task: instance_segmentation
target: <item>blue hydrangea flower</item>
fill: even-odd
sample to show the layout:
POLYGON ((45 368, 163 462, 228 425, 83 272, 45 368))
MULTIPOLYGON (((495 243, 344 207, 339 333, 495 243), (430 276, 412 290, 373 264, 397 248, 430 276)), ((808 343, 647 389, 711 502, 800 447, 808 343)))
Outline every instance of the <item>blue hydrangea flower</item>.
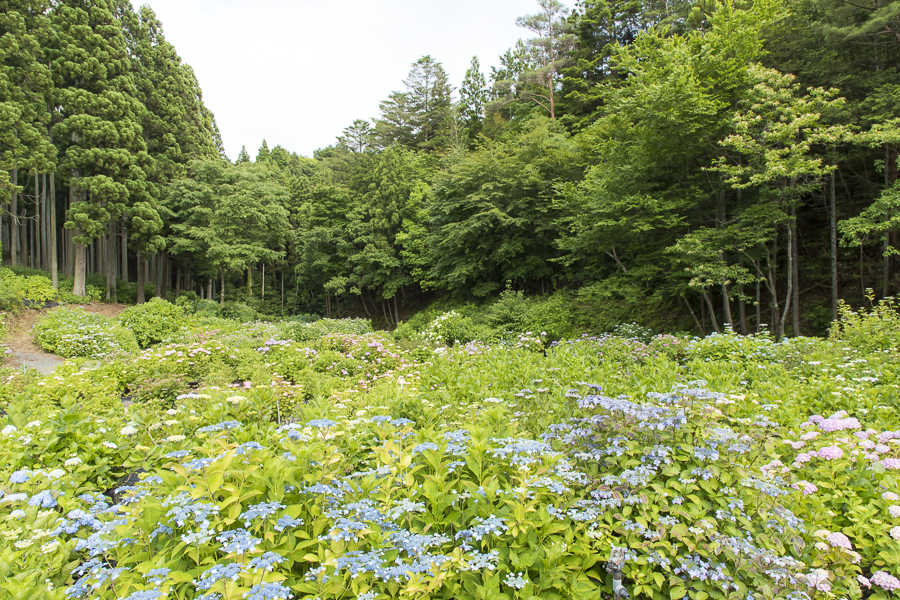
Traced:
POLYGON ((261 570, 268 572, 273 570, 275 565, 283 563, 286 560, 281 555, 271 552, 265 552, 262 556, 252 559, 249 565, 249 569, 254 571, 261 570))
POLYGON ((241 596, 246 600, 287 600, 293 597, 288 588, 278 583, 262 583, 254 586, 247 592, 241 596))
POLYGON ((329 419, 317 419, 311 421, 307 424, 309 427, 322 428, 328 428, 333 427, 337 425, 337 423, 329 419))

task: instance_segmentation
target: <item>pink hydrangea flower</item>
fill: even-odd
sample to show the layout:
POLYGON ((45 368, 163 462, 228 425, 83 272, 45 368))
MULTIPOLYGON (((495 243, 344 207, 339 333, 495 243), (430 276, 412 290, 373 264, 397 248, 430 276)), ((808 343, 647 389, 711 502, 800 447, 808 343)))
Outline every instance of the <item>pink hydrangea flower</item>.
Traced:
POLYGON ((843 457, 844 453, 842 449, 836 446, 829 446, 819 450, 818 453, 819 458, 822 458, 828 460, 832 460, 839 459, 843 457))
POLYGON ((832 418, 826 419, 818 423, 821 430, 827 432, 832 432, 850 429, 860 429, 861 426, 857 418, 837 419, 833 417, 832 418))
POLYGON ((802 480, 792 485, 793 489, 802 490, 804 495, 810 495, 817 492, 818 490, 817 486, 805 480, 802 480))
POLYGON ((871 582, 865 577, 861 575, 857 576, 857 578, 858 583, 859 581, 860 586, 867 588, 871 588, 871 582))
POLYGON ((871 578, 871 582, 885 590, 892 591, 900 588, 900 580, 893 576, 883 571, 876 571, 871 578))
POLYGON ((811 415, 813 416, 809 417, 808 422, 813 423, 818 423, 824 420, 825 420, 823 416, 819 415, 811 415))
POLYGON ((829 573, 827 570, 821 569, 817 569, 812 571, 804 576, 809 587, 812 587, 819 591, 830 592, 831 590, 831 585, 828 579, 829 573))
POLYGON ((891 505, 893 506, 888 507, 888 511, 893 518, 900 518, 900 506, 896 505, 891 505))
POLYGON ((889 533, 892 539, 896 541, 900 541, 900 526, 896 526, 891 529, 889 533))
POLYGON ((889 492, 884 492, 882 495, 882 499, 889 501, 896 501, 900 500, 900 496, 893 492, 887 491, 889 492))
POLYGON ((892 449, 888 446, 883 444, 876 444, 874 451, 877 453, 885 453, 890 451, 892 449))
POLYGON ((820 435, 821 435, 820 432, 816 431, 810 431, 800 436, 800 439, 806 441, 811 440, 820 435))
POLYGON ((845 534, 838 532, 829 533, 825 538, 832 547, 841 548, 848 550, 852 550, 852 545, 849 539, 845 534))
POLYGON ((900 459, 890 458, 886 458, 881 461, 882 466, 886 469, 891 470, 896 470, 900 469, 900 459))
POLYGON ((865 440, 866 439, 871 435, 868 431, 857 431, 853 434, 857 437, 865 440))
POLYGON ((811 457, 810 453, 801 453, 795 458, 795 462, 798 463, 802 464, 810 461, 811 457))
POLYGON ((870 440, 866 440, 859 443, 859 446, 867 450, 872 450, 876 448, 876 443, 870 440))

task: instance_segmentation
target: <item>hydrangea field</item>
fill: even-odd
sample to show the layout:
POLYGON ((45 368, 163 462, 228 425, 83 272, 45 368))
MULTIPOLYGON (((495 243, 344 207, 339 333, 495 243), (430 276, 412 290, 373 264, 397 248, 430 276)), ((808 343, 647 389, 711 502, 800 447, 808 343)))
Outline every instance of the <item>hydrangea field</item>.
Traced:
POLYGON ((279 323, 234 324, 212 321, 181 327, 161 343, 96 359, 72 359, 51 376, 5 371, 0 404, 0 598, 199 599, 243 600, 446 599, 468 600, 613 598, 613 578, 606 568, 612 549, 624 548, 623 584, 634 599, 891 598, 900 588, 900 329, 893 307, 884 305, 869 313, 849 313, 828 339, 713 336, 702 340, 660 335, 646 342, 611 335, 548 343, 538 333, 523 334, 521 343, 443 347, 426 340, 397 342, 387 333, 321 329, 320 338, 297 340, 279 323))

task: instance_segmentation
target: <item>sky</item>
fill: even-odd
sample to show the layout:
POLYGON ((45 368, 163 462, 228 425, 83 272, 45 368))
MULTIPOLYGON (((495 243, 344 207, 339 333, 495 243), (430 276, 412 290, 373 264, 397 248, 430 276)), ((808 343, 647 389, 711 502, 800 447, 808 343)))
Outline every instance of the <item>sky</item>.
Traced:
POLYGON ((182 60, 194 67, 207 105, 215 114, 228 157, 234 160, 244 144, 253 158, 265 137, 270 149, 276 145, 309 157, 315 149, 329 146, 355 118, 370 119, 378 117, 378 106, 393 90, 400 90, 413 62, 427 54, 442 63, 454 88, 459 88, 473 55, 478 55, 486 79, 499 57, 519 39, 531 37, 531 33, 514 25, 517 17, 538 12, 535 0, 135 0, 134 5, 149 3, 161 21, 167 40, 174 45, 182 60))

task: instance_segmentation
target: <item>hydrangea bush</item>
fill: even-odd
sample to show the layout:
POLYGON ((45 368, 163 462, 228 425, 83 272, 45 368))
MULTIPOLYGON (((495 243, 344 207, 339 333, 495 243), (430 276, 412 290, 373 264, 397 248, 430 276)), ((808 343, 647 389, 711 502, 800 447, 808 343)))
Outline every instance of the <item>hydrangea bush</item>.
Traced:
POLYGON ((45 351, 65 357, 107 358, 123 353, 135 353, 139 348, 132 332, 102 316, 87 312, 81 307, 55 309, 46 317, 36 323, 31 334, 35 341, 45 351))
POLYGON ((690 344, 664 336, 644 342, 616 337, 588 338, 553 345, 540 352, 509 345, 465 344, 450 348, 402 350, 386 336, 336 333, 305 344, 260 325, 238 344, 236 332, 165 345, 83 369, 69 364, 52 377, 24 379, 0 416, 0 595, 25 598, 344 599, 611 598, 613 586, 604 566, 614 547, 625 549, 624 584, 633 597, 660 599, 889 598, 900 586, 900 419, 896 413, 900 366, 896 353, 858 347, 838 334, 827 340, 741 341, 720 359, 719 340, 690 344), (125 388, 165 371, 187 379, 177 398, 146 396, 127 407, 119 399, 125 388), (255 379, 212 387, 207 379, 252 366, 255 379))

